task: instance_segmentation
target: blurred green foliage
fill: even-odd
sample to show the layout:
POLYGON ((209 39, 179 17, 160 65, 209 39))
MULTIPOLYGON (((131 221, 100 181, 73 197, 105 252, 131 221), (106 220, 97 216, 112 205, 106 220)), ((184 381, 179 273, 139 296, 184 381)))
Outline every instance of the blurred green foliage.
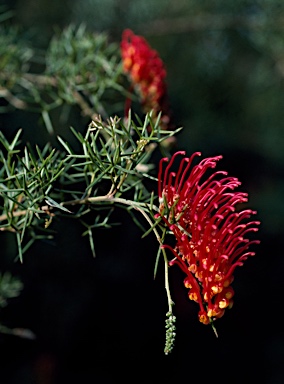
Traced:
POLYGON ((6 306, 9 299, 17 297, 20 293, 23 288, 23 285, 21 281, 17 278, 11 275, 8 271, 4 273, 0 273, 0 308, 4 307, 6 306))

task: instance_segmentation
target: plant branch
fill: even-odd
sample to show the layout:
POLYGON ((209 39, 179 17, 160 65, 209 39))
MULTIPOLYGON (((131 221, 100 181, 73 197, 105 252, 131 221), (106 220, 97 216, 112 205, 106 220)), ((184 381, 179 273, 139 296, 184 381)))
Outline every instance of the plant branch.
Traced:
MULTIPOLYGON (((63 203, 63 205, 70 205, 83 204, 94 203, 103 201, 107 201, 115 203, 118 203, 130 206, 140 212, 149 224, 153 231, 158 242, 160 246, 163 245, 163 240, 160 236, 152 221, 149 216, 141 206, 146 206, 150 208, 149 204, 135 202, 131 200, 123 199, 125 198, 114 197, 111 195, 107 195, 103 196, 93 197, 88 197, 80 200, 80 199, 67 202, 63 203)), ((173 301, 171 297, 169 285, 168 270, 168 261, 165 249, 162 249, 164 259, 165 267, 165 287, 167 295, 169 311, 172 312, 173 301)), ((152 205, 151 208, 158 212, 158 207, 152 205)), ((165 235, 165 230, 163 236, 165 235)))

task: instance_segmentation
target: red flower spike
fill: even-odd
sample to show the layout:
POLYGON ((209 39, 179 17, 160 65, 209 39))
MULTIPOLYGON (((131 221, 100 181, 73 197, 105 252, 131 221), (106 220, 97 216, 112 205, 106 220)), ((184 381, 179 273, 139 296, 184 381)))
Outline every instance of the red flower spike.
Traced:
POLYGON ((158 176, 158 191, 160 204, 159 215, 172 232, 176 239, 176 245, 174 249, 166 244, 162 248, 169 248, 174 255, 174 259, 170 261, 169 265, 177 264, 186 275, 184 285, 189 291, 188 295, 190 299, 199 303, 200 311, 198 316, 200 321, 205 324, 210 324, 210 318, 214 320, 223 316, 225 308, 232 308, 234 292, 231 286, 234 269, 238 266, 242 266, 245 260, 255 252, 247 251, 252 244, 258 244, 259 240, 250 240, 246 237, 248 233, 258 231, 259 221, 249 221, 250 217, 257 213, 249 209, 241 211, 236 210, 237 204, 247 202, 247 194, 242 192, 234 191, 241 183, 235 177, 228 177, 226 172, 220 171, 214 171, 206 178, 206 172, 215 168, 217 163, 223 156, 218 156, 201 160, 196 166, 192 164, 194 158, 201 155, 198 151, 189 158, 185 157, 185 152, 180 151, 175 153, 170 161, 166 158, 161 159, 158 176), (172 167, 178 156, 182 156, 177 173, 172 171, 172 167), (169 163, 164 167, 165 162, 169 163))
MULTIPOLYGON (((129 29, 125 29, 122 35, 122 40, 120 46, 124 72, 128 74, 133 87, 136 88, 141 98, 141 103, 146 113, 153 110, 157 113, 161 111, 162 115, 161 120, 167 128, 170 124, 170 115, 168 98, 167 93, 167 89, 165 81, 166 73, 163 62, 156 51, 152 49, 145 39, 141 36, 136 35, 129 29)), ((131 104, 127 102, 127 106, 125 111, 126 117, 131 104)))

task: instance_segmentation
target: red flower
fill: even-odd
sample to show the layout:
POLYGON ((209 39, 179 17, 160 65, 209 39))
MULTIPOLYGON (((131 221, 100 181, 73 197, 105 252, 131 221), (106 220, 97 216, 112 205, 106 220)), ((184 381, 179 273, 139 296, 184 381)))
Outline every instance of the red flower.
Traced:
POLYGON ((222 316, 226 307, 231 307, 233 303, 232 299, 234 292, 231 285, 235 268, 242 265, 247 258, 255 253, 248 250, 251 244, 260 242, 256 240, 250 240, 246 238, 248 233, 257 231, 259 222, 247 220, 257 212, 248 209, 240 211, 236 209, 237 204, 247 202, 247 193, 233 191, 241 184, 235 177, 226 177, 227 173, 223 171, 212 172, 206 179, 205 172, 216 167, 216 162, 220 160, 222 156, 202 159, 196 166, 191 165, 194 158, 201 153, 194 153, 190 158, 184 157, 185 153, 181 151, 175 153, 164 170, 163 164, 169 160, 164 157, 160 163, 158 179, 158 190, 160 202, 159 214, 176 238, 176 245, 174 249, 167 245, 162 246, 170 249, 175 257, 169 264, 176 264, 187 274, 183 284, 189 289, 188 295, 190 299, 196 301, 200 305, 199 320, 205 324, 222 316), (171 170, 174 162, 179 155, 183 155, 177 173, 171 170))
POLYGON ((147 42, 142 36, 135 35, 131 30, 127 29, 122 33, 121 52, 124 70, 130 77, 131 81, 138 91, 141 97, 141 101, 144 108, 147 112, 151 110, 161 111, 165 108, 164 106, 165 98, 167 91, 165 82, 166 72, 162 61, 155 50, 151 49, 147 42))

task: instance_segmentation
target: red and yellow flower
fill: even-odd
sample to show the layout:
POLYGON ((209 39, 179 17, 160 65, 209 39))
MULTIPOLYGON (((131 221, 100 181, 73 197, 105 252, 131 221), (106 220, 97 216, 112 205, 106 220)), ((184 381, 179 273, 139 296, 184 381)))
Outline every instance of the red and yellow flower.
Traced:
POLYGON ((238 179, 227 175, 225 171, 211 171, 209 176, 205 176, 210 170, 214 169, 221 156, 202 159, 196 166, 192 164, 195 157, 201 155, 197 151, 190 158, 185 156, 185 152, 180 151, 175 153, 169 162, 167 158, 163 158, 160 162, 158 181, 158 192, 160 201, 159 214, 176 238, 176 244, 174 248, 167 245, 162 246, 170 249, 175 257, 168 263, 172 265, 177 264, 185 274, 184 285, 189 289, 188 293, 189 299, 196 301, 200 305, 199 320, 205 324, 224 315, 225 308, 233 306, 234 291, 231 285, 235 268, 242 265, 247 258, 256 254, 248 249, 253 243, 259 243, 259 240, 248 240, 247 235, 258 230, 259 221, 249 221, 250 217, 257 213, 250 209, 240 210, 236 209, 238 204, 247 202, 247 193, 234 191, 240 184, 238 179), (177 172, 173 172, 172 168, 178 156, 182 156, 179 167, 177 172), (163 167, 165 162, 168 162, 167 166, 163 167))
POLYGON ((165 109, 165 104, 167 89, 165 81, 166 73, 163 62, 156 51, 152 49, 145 39, 141 36, 136 35, 129 29, 125 29, 122 35, 121 50, 124 71, 128 74, 133 85, 137 90, 141 98, 141 102, 145 111, 148 112, 151 110, 157 111, 161 111, 165 109))

